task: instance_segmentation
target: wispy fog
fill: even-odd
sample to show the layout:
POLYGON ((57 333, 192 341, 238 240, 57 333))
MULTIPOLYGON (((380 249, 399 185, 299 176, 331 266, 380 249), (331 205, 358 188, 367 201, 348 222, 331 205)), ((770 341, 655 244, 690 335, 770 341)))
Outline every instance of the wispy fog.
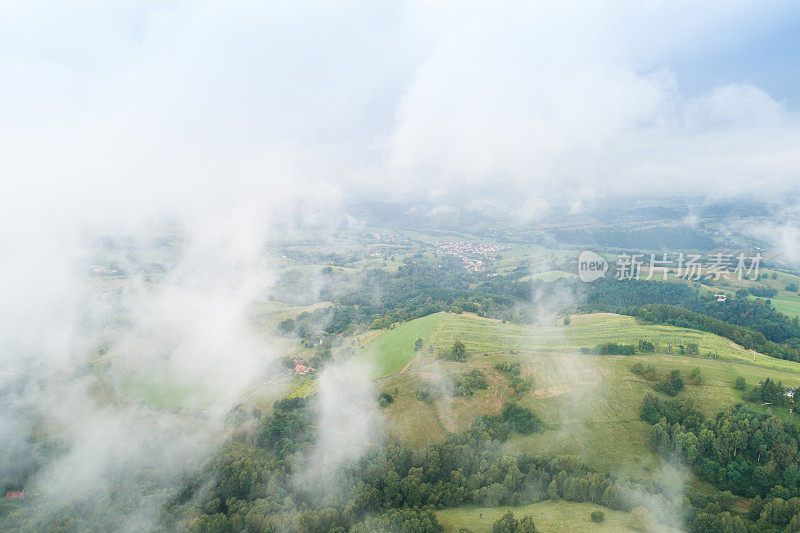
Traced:
MULTIPOLYGON (((17 480, 32 472, 46 511, 84 499, 107 505, 125 519, 98 523, 138 531, 150 526, 167 493, 207 458, 227 436, 225 417, 246 388, 279 373, 277 341, 252 325, 251 304, 268 297, 278 277, 279 263, 274 244, 297 238, 332 240, 337 231, 364 225, 344 208, 349 200, 432 200, 457 204, 528 223, 554 213, 575 215, 613 195, 778 195, 795 188, 800 170, 798 103, 771 91, 756 75, 699 84, 693 75, 711 61, 700 48, 707 45, 732 63, 742 41, 770 37, 785 17, 798 17, 795 4, 779 1, 770 17, 760 14, 761 2, 576 4, 547 2, 485 4, 478 2, 130 2, 83 1, 70 5, 38 0, 0 5, 0 350, 0 479, 17 480), (122 377, 153 366, 205 392, 187 400, 199 413, 188 415, 175 406, 156 407, 133 400, 122 377), (92 274, 110 262, 132 274, 122 289, 92 274), (115 501, 114 483, 137 481, 148 501, 115 501), (102 244, 123 237, 135 245, 102 244), (154 262, 167 264, 163 271, 148 270, 154 262), (19 436, 37 434, 36 445, 19 436)), ((319 443, 294 482, 302 491, 329 491, 335 475, 382 438, 370 369, 345 361, 330 365, 319 375, 319 443)), ((796 216, 759 231, 781 247, 787 260, 800 262, 796 216)), ((552 324, 575 295, 561 294, 534 306, 539 323, 552 324)), ((303 290, 316 295, 324 285, 315 279, 303 290)), ((448 217, 446 204, 428 215, 448 217)))

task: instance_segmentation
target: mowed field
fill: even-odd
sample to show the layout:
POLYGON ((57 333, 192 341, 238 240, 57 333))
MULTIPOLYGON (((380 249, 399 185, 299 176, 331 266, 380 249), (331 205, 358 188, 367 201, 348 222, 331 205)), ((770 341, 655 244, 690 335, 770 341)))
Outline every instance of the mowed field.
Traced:
MULTIPOLYGON (((632 372, 631 367, 638 362, 654 366, 661 375, 677 368, 686 378, 695 367, 702 369, 703 385, 688 384, 679 397, 692 399, 697 407, 710 417, 742 400, 742 393, 733 389, 736 378, 742 375, 750 387, 769 377, 788 386, 800 386, 800 365, 758 356, 754 367, 750 352, 730 347, 727 340, 708 334, 668 327, 641 325, 629 317, 600 314, 573 317, 570 327, 525 328, 478 317, 442 314, 441 318, 432 326, 437 314, 425 318, 430 329, 429 341, 443 348, 456 339, 463 339, 472 355, 467 363, 441 361, 425 364, 433 357, 424 350, 406 364, 418 370, 379 381, 380 387, 395 396, 395 402, 385 409, 389 433, 403 443, 418 448, 446 439, 447 433, 467 428, 479 414, 497 414, 506 400, 514 400, 534 410, 546 425, 544 430, 531 436, 513 435, 504 445, 504 452, 512 454, 524 451, 543 456, 573 455, 594 468, 643 479, 669 474, 683 476, 664 463, 649 447, 650 427, 638 418, 644 395, 655 394, 652 384, 632 372), (583 354, 573 348, 611 341, 636 342, 640 339, 660 339, 660 343, 682 338, 687 342, 698 342, 703 352, 714 347, 731 359, 740 359, 738 364, 722 359, 709 359, 661 354, 630 356, 600 356, 583 354), (477 368, 487 376, 488 389, 477 391, 470 399, 445 397, 429 405, 418 400, 415 395, 423 379, 445 384, 452 376, 477 368), (523 376, 534 378, 534 390, 516 395, 504 377, 493 368, 499 361, 520 362, 523 376)), ((774 414, 786 418, 793 416, 785 409, 774 409, 774 414)))
MULTIPOLYGON (((475 507, 471 506, 437 511, 437 518, 447 532, 457 532, 462 528, 467 528, 476 533, 491 532, 493 524, 510 509, 514 514, 515 518, 519 519, 528 514, 532 517, 537 530, 545 533, 554 532, 573 532, 577 531, 610 532, 637 531, 629 527, 630 519, 629 513, 611 510, 595 504, 560 501, 544 501, 533 504, 514 507, 475 507), (591 513, 597 510, 603 511, 605 518, 604 522, 597 524, 592 522, 590 518, 591 513)), ((679 531, 656 523, 649 531, 658 532, 679 531)))
POLYGON ((430 347, 429 340, 435 330, 443 327, 448 323, 455 320, 456 315, 442 312, 434 314, 401 324, 379 335, 365 345, 359 355, 371 361, 375 366, 376 377, 384 377, 400 372, 414 358, 421 354, 415 351, 414 343, 417 338, 421 338, 430 347))
POLYGON ((790 317, 800 317, 800 297, 778 297, 770 299, 770 300, 773 307, 780 312, 790 317))
MULTIPOLYGON (((773 307, 780 312, 790 317, 800 317, 800 296, 799 292, 785 290, 787 286, 792 285, 800 286, 800 276, 762 268, 759 280, 736 279, 733 275, 728 279, 723 279, 713 282, 713 286, 703 285, 703 288, 712 293, 726 293, 729 297, 733 297, 736 291, 743 288, 765 287, 777 290, 776 296, 769 299, 773 307)), ((768 298, 755 297, 751 295, 750 298, 763 300, 768 298)), ((669 279, 675 279, 670 274, 669 279)))
POLYGON ((164 361, 160 361, 149 365, 142 365, 132 371, 123 373, 118 380, 117 385, 119 394, 132 401, 146 404, 153 408, 172 410, 176 409, 199 410, 207 408, 212 402, 210 395, 199 383, 183 378, 181 373, 164 361))
POLYGON ((293 319, 304 312, 312 313, 317 310, 326 308, 331 306, 333 302, 320 302, 306 306, 291 306, 275 301, 258 301, 253 304, 253 314, 257 320, 262 319, 269 318, 276 322, 289 318, 293 319))
MULTIPOLYGON (((723 361, 746 363, 768 368, 800 371, 800 367, 794 363, 769 357, 746 350, 726 339, 713 334, 690 329, 641 323, 632 317, 608 313, 595 313, 583 315, 573 315, 569 326, 529 326, 503 323, 499 321, 470 315, 449 315, 432 331, 430 342, 436 349, 447 349, 456 339, 464 342, 469 353, 476 353, 498 351, 560 351, 590 348, 602 343, 613 342, 624 344, 636 344, 641 340, 655 342, 657 352, 676 352, 680 344, 697 343, 702 357, 714 357, 723 361)), ((445 313, 439 313, 430 317, 437 317, 445 313)))

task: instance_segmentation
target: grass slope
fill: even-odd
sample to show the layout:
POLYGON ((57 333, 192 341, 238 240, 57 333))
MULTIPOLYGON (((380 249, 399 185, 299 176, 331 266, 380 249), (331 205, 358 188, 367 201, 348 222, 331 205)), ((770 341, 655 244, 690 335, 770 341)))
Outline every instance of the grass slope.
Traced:
MULTIPOLYGON (((394 395, 397 401, 385 409, 389 433, 405 444, 418 448, 444 439, 448 432, 468 427, 479 413, 498 413, 506 400, 512 399, 533 409, 545 422, 545 430, 532 436, 513 435, 504 445, 506 454, 526 451, 540 455, 575 455, 592 467, 644 479, 667 474, 682 475, 669 468, 649 447, 650 427, 638 418, 644 395, 654 393, 653 385, 632 372, 631 367, 638 362, 653 365, 662 375, 677 368, 686 378, 694 367, 700 367, 705 381, 702 385, 688 384, 681 397, 690 399, 709 417, 742 400, 741 392, 733 389, 735 379, 742 375, 751 387, 769 377, 790 386, 800 386, 800 365, 759 356, 756 363, 779 364, 784 370, 752 365, 752 354, 729 346, 726 340, 713 335, 668 327, 642 325, 627 316, 598 314, 576 317, 568 328, 525 328, 467 315, 431 316, 428 321, 439 320, 431 330, 430 341, 442 347, 449 346, 451 339, 463 339, 474 354, 466 364, 440 361, 415 371, 381 381, 381 387, 394 395), (714 346, 731 359, 750 358, 748 364, 733 364, 720 358, 715 360, 659 354, 632 356, 599 356, 577 353, 572 347, 610 341, 633 342, 641 338, 666 340, 688 338, 691 332, 704 350, 714 346), (450 376, 474 369, 479 369, 486 375, 489 387, 470 398, 443 398, 430 406, 416 399, 416 392, 422 379, 446 382, 450 376), (500 361, 521 362, 523 376, 535 379, 534 391, 517 395, 493 366, 500 361), (557 330, 566 330, 559 338, 557 330), (512 345, 516 353, 509 353, 512 345)), ((408 365, 414 367, 432 357, 423 351, 408 365)), ((786 409, 773 411, 786 419, 791 416, 786 409)))
POLYGON ((390 329, 365 345, 360 355, 374 361, 376 377, 383 377, 400 372, 419 353, 414 351, 414 343, 417 338, 421 338, 425 342, 430 338, 434 329, 440 328, 455 320, 455 315, 440 312, 407 322, 390 329))
MULTIPOLYGON (((527 514, 532 517, 537 530, 543 532, 559 532, 592 531, 603 532, 636 531, 628 526, 630 519, 628 512, 614 511, 604 507, 589 503, 581 503, 561 501, 543 501, 538 503, 515 507, 474 507, 470 506, 437 511, 437 518, 447 532, 456 532, 465 527, 476 533, 491 532, 493 524, 510 509, 518 520, 527 514), (596 524, 591 521, 590 514, 596 510, 601 510, 605 516, 604 523, 596 524)), ((678 531, 656 524, 650 531, 663 532, 678 531)))
POLYGON ((159 409, 180 409, 199 410, 207 408, 211 403, 209 395, 199 384, 181 377, 181 373, 172 368, 167 362, 160 361, 153 364, 139 367, 132 371, 121 376, 118 383, 118 388, 121 395, 134 401, 143 403, 159 409))
POLYGON ((529 326, 513 324, 504 324, 499 321, 468 315, 451 315, 451 319, 442 322, 431 336, 431 342, 436 349, 446 349, 455 339, 464 342, 469 352, 514 351, 530 350, 539 352, 573 350, 593 347, 600 343, 613 342, 636 345, 640 339, 655 342, 658 352, 676 351, 679 344, 698 343, 702 357, 712 356, 724 361, 752 364, 767 368, 800 371, 800 366, 790 361, 784 361, 748 351, 726 339, 713 334, 690 329, 641 323, 632 317, 608 313, 596 313, 584 315, 573 315, 569 326, 529 326))
POLYGON ((800 317, 800 297, 783 296, 785 297, 778 297, 770 299, 772 306, 780 312, 790 317, 800 317))

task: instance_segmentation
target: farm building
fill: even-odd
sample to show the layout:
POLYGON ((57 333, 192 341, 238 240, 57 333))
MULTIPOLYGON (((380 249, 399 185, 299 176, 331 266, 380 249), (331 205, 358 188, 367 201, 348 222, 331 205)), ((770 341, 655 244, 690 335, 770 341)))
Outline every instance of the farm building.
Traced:
POLYGON ((301 359, 297 358, 294 362, 295 362, 295 366, 294 370, 296 374, 300 375, 304 375, 310 372, 314 372, 315 369, 307 365, 305 361, 301 359))
POLYGON ((297 374, 304 375, 308 373, 313 370, 313 369, 304 365, 299 364, 295 366, 295 371, 297 374))

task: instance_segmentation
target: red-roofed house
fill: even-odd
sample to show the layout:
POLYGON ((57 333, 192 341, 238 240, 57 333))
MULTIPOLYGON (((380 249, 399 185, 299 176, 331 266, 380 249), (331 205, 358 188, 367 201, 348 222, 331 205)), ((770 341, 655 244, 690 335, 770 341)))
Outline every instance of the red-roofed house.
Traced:
POLYGON ((296 364, 295 368, 295 372, 298 374, 304 375, 314 370, 313 368, 300 364, 296 364))
POLYGON ((5 499, 19 498, 23 498, 24 500, 24 492, 20 491, 8 491, 5 496, 5 499))

